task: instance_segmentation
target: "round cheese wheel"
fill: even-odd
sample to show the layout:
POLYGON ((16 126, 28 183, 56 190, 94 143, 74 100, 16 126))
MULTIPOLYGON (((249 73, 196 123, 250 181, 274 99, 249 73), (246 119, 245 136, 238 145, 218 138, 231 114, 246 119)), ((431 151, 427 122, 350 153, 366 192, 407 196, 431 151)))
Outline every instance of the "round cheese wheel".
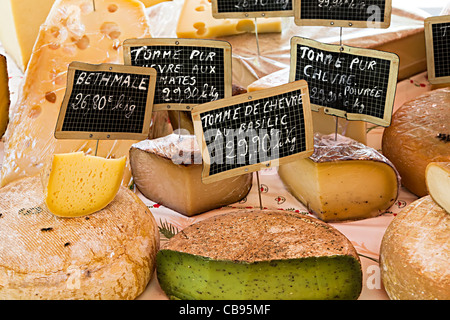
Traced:
POLYGON ((156 255, 159 248, 159 232, 154 218, 149 210, 136 195, 125 187, 121 187, 113 201, 102 210, 85 217, 69 218, 62 218, 52 215, 45 206, 42 188, 39 176, 18 180, 0 190, 0 267, 0 299, 85 299, 133 299, 142 293, 154 272, 156 255))
POLYGON ((396 111, 393 116, 391 125, 384 130, 382 141, 382 152, 394 165, 398 171, 402 179, 403 186, 416 195, 422 197, 428 194, 425 181, 425 170, 427 165, 431 162, 446 162, 450 161, 450 141, 446 138, 450 136, 450 87, 429 92, 405 104, 396 111))
POLYGON ((431 196, 426 196, 417 200, 401 211, 394 219, 388 227, 383 237, 380 249, 380 257, 381 277, 386 291, 389 297, 394 300, 430 300, 435 299, 450 300, 450 276, 448 265, 450 258, 450 215, 432 200, 431 196))

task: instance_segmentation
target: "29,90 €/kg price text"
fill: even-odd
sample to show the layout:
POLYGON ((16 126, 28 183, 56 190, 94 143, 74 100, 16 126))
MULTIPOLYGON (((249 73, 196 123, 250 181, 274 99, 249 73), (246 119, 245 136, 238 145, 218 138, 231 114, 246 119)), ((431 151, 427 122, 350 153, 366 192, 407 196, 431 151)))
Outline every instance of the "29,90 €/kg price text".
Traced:
POLYGON ((270 312, 270 305, 266 304, 225 304, 221 306, 205 306, 191 305, 187 304, 184 306, 180 306, 179 311, 179 315, 192 315, 203 316, 208 318, 217 315, 268 315, 270 312))

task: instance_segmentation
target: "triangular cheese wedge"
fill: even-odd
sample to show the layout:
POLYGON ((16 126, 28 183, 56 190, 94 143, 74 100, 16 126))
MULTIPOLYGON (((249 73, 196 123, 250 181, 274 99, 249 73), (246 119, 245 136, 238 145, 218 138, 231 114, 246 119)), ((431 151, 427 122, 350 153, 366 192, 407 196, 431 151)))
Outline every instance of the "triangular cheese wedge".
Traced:
MULTIPOLYGON (((45 23, 41 26, 27 70, 24 84, 16 104, 10 107, 13 115, 6 133, 5 154, 1 175, 1 186, 22 177, 36 175, 42 168, 44 163, 54 154, 81 151, 94 154, 97 140, 55 140, 54 132, 62 101, 65 93, 68 66, 73 60, 95 64, 104 63, 123 63, 122 41, 129 38, 151 37, 144 6, 139 0, 118 0, 114 1, 100 0, 57 0, 53 6, 45 23)), ((100 141, 97 155, 104 157, 120 157, 126 155, 134 140, 122 140, 120 141, 100 141), (105 142, 112 148, 104 148, 105 142)), ((127 185, 132 177, 128 168, 124 176, 123 184, 127 185)))
POLYGON ((114 198, 120 187, 124 171, 126 160, 125 156, 119 159, 106 159, 101 157, 85 155, 81 151, 76 153, 58 154, 54 155, 48 171, 44 173, 43 178, 45 202, 50 212, 58 216, 65 217, 74 217, 87 215, 99 211, 108 205, 114 198))

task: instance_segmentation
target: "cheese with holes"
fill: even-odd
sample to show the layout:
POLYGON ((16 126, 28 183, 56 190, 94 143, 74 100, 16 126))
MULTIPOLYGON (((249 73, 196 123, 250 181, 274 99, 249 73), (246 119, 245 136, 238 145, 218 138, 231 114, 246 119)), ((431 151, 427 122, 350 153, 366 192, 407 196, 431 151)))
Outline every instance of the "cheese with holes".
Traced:
POLYGON ((237 202, 246 197, 252 186, 252 173, 222 180, 218 182, 203 185, 201 175, 203 167, 201 154, 195 136, 172 134, 165 137, 152 140, 145 140, 133 145, 130 150, 130 161, 134 183, 142 194, 149 199, 187 216, 191 216, 237 202))
POLYGON ((55 215, 63 217, 75 217, 87 215, 98 211, 107 206, 115 197, 120 187, 124 171, 126 161, 125 157, 117 159, 107 159, 100 157, 85 155, 81 152, 75 152, 77 153, 55 154, 48 170, 44 170, 43 178, 45 202, 50 212, 55 215))
MULTIPOLYGON (((133 0, 118 0, 113 2, 104 0, 95 0, 95 12, 92 0, 57 0, 54 5, 46 21, 41 27, 17 102, 11 108, 12 117, 5 136, 5 153, 1 174, 1 185, 3 186, 16 179, 37 174, 42 168, 44 163, 54 154, 81 151, 94 155, 97 140, 56 140, 53 135, 66 87, 68 65, 73 61, 78 61, 96 64, 101 63, 123 63, 122 42, 129 38, 150 37, 150 31, 143 4, 133 0)), ((128 154, 129 147, 136 141, 119 140, 121 141, 99 141, 97 156, 117 158, 128 154)), ((123 183, 128 184, 132 178, 128 167, 124 175, 123 183)))
MULTIPOLYGON (((247 86, 247 91, 251 92, 273 87, 288 83, 289 79, 289 68, 285 69, 282 69, 259 79, 247 86)), ((338 133, 344 135, 362 143, 367 143, 366 123, 362 121, 348 121, 342 118, 338 118, 338 133)), ((324 108, 322 108, 318 111, 312 111, 313 131, 317 133, 328 134, 336 132, 336 117, 328 115, 324 113, 324 108)))
POLYGON ((300 214, 278 211, 241 210, 218 215, 198 222, 184 229, 169 240, 157 255, 157 275, 161 287, 170 298, 180 299, 217 300, 310 300, 357 299, 362 289, 362 274, 360 261, 355 249, 349 240, 335 228, 317 219, 300 214))
POLYGON ((44 196, 39 175, 18 180, 0 189, 0 236, 2 244, 0 248, 0 300, 33 300, 114 300, 135 299, 144 291, 155 270, 157 252, 159 248, 159 233, 155 219, 146 205, 129 189, 122 186, 113 201, 105 208, 89 216, 68 219, 53 216, 43 204, 44 196))
POLYGON ((450 214, 433 201, 429 195, 415 201, 403 209, 390 223, 383 236, 380 248, 380 262, 381 278, 386 291, 391 300, 450 300, 450 272, 449 268, 450 254, 450 214))
MULTIPOLYGON (((210 1, 206 0, 186 0, 181 11, 176 30, 176 33, 179 38, 213 38, 251 32, 255 32, 255 26, 254 19, 217 19, 212 16, 212 6, 210 1)), ((258 33, 268 33, 275 32, 280 33, 282 29, 281 18, 259 18, 257 22, 258 33)))
POLYGON ((41 25, 45 21, 50 10, 55 0, 42 0, 38 1, 32 0, 2 0, 0 3, 0 41, 8 54, 12 57, 18 66, 23 72, 26 68, 29 60, 41 25))
POLYGON ((2 137, 6 130, 8 124, 9 118, 10 95, 9 88, 9 82, 6 57, 0 54, 0 138, 2 137))
POLYGON ((450 162, 431 162, 426 168, 426 174, 425 172, 427 189, 432 199, 450 214, 450 162))
POLYGON ((441 89, 435 90, 426 93, 404 104, 393 114, 391 125, 383 131, 382 144, 382 152, 394 165, 401 175, 403 186, 420 198, 428 194, 426 184, 425 173, 427 165, 431 162, 450 162, 450 114, 449 110, 450 102, 450 87, 441 89))
POLYGON ((355 220, 378 216, 393 205, 398 196, 400 185, 400 178, 394 167, 385 157, 375 150, 353 140, 339 135, 336 142, 334 134, 324 136, 316 135, 314 139, 314 152, 312 156, 286 164, 280 165, 278 173, 288 190, 312 212, 325 221, 355 220))

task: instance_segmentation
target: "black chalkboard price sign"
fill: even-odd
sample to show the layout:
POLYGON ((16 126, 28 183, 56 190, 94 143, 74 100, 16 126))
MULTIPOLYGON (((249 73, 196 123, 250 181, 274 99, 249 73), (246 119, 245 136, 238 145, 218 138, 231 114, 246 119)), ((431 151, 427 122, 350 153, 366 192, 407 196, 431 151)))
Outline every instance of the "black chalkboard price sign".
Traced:
POLYGON ((126 65, 155 68, 157 75, 157 79, 154 100, 154 110, 169 110, 190 111, 193 106, 225 98, 232 95, 231 45, 227 41, 194 39, 148 38, 143 39, 129 39, 124 41, 124 60, 126 65))
POLYGON ((264 90, 239 95, 219 101, 196 106, 191 112, 194 125, 195 134, 202 151, 203 163, 202 182, 207 183, 260 170, 264 168, 272 167, 304 157, 310 156, 313 152, 313 138, 311 112, 308 91, 308 84, 304 81, 296 81, 291 83, 264 90))
POLYGON ((388 28, 390 25, 392 9, 392 0, 294 0, 294 21, 296 25, 319 26, 342 27, 371 28, 388 28))
POLYGON ((214 18, 249 18, 272 17, 286 17, 293 16, 293 0, 212 0, 212 14, 214 18))
POLYGON ((144 68, 110 64, 103 64, 95 65, 73 61, 68 68, 68 83, 55 130, 55 138, 60 139, 116 140, 126 140, 145 139, 149 132, 156 79, 156 71, 151 68, 144 68))
POLYGON ((317 111, 321 108, 328 114, 352 120, 360 120, 386 127, 390 125, 398 75, 399 59, 396 54, 374 50, 343 46, 326 44, 313 40, 294 36, 291 40, 291 56, 290 81, 305 79, 308 83, 312 110, 317 111))
POLYGON ((436 16, 425 19, 425 35, 427 59, 428 78, 431 84, 439 84, 450 83, 450 15, 444 16, 436 16))

